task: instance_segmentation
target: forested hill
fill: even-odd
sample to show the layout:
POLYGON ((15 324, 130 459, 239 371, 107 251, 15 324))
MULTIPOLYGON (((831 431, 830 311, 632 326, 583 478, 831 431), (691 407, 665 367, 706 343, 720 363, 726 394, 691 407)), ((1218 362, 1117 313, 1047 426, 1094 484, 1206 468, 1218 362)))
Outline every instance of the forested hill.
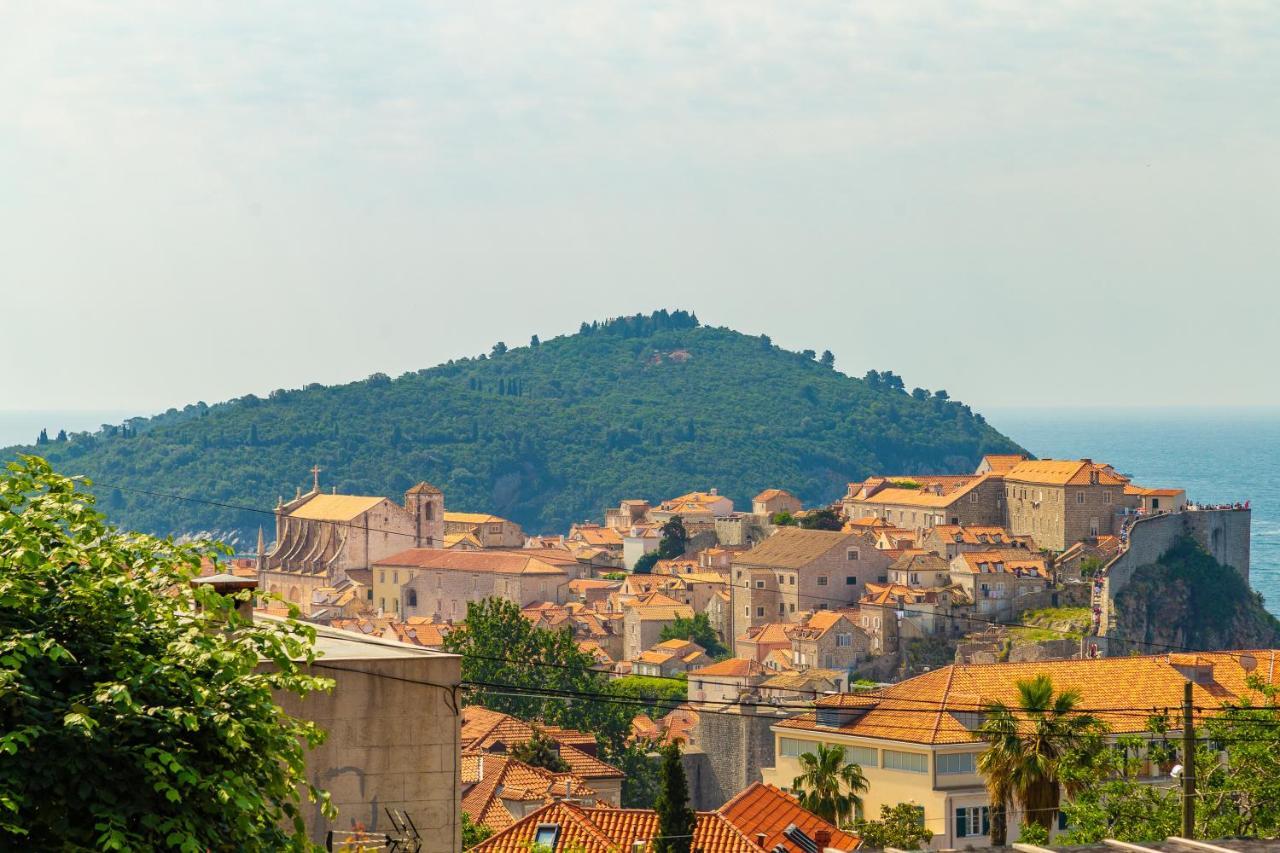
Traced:
POLYGON ((63 472, 95 477, 101 506, 121 525, 156 533, 239 532, 241 547, 271 518, 231 509, 151 497, 130 489, 179 494, 216 502, 265 508, 311 484, 310 467, 321 465, 324 490, 400 497, 406 488, 423 479, 443 488, 449 509, 495 512, 522 523, 528 532, 564 531, 573 520, 600 519, 604 507, 626 498, 660 499, 716 486, 742 509, 764 487, 787 487, 809 504, 840 497, 849 481, 874 473, 969 472, 986 452, 1008 452, 1018 449, 965 405, 919 388, 909 393, 895 374, 870 372, 861 380, 839 373, 825 356, 785 351, 766 338, 701 325, 687 312, 663 312, 583 325, 579 333, 519 347, 495 346, 492 353, 390 378, 380 374, 346 385, 273 391, 266 400, 252 395, 211 406, 200 403, 94 434, 61 435, 35 446, 0 453, 39 452, 63 472))

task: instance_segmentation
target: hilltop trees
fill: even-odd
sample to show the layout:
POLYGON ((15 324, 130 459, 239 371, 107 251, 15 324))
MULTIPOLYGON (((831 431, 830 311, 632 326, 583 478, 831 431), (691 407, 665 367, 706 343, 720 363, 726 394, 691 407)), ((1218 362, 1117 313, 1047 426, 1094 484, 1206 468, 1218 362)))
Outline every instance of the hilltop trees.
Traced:
POLYGON ((327 797, 304 779, 304 750, 325 737, 315 725, 283 714, 274 699, 275 690, 300 694, 330 688, 332 682, 308 675, 314 630, 298 623, 246 622, 237 615, 232 598, 189 586, 204 556, 218 556, 217 548, 185 546, 107 527, 81 482, 57 475, 43 459, 24 457, 0 477, 0 848, 41 850, 84 849, 305 849, 300 793, 317 800, 330 816, 327 797))

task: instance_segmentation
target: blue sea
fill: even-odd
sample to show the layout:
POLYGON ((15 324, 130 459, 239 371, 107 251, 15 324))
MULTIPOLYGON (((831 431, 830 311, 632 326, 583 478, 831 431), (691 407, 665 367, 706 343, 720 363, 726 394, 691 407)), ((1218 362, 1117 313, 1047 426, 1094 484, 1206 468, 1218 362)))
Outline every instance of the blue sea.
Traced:
POLYGON ((1249 501, 1252 510, 1251 585, 1264 596, 1268 610, 1280 617, 1280 409, 1189 409, 1095 410, 998 409, 983 412, 991 425, 1039 457, 1068 458, 1087 457, 1110 464, 1146 487, 1183 487, 1191 501, 1211 503, 1249 501))

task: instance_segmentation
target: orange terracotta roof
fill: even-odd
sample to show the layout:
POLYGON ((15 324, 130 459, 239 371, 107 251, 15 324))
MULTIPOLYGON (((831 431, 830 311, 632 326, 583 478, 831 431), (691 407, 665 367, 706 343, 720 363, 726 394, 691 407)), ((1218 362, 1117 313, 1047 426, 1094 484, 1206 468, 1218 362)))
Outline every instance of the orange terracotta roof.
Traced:
POLYGON ((782 527, 749 551, 735 555, 733 565, 751 566, 755 565, 797 569, 806 567, 824 555, 850 541, 854 534, 835 531, 811 530, 794 527, 782 527))
POLYGON ((762 644, 790 643, 789 632, 794 625, 787 623, 767 623, 747 629, 744 635, 738 638, 741 641, 751 642, 762 644))
POLYGON ((862 503, 881 505, 895 505, 918 506, 924 508, 940 508, 949 506, 992 477, 992 473, 954 478, 928 478, 941 493, 934 491, 929 482, 925 482, 923 488, 901 488, 890 486, 882 489, 869 497, 857 499, 862 503))
MULTIPOLYGON (((540 824, 553 824, 561 827, 553 851, 575 850, 584 853, 613 853, 630 850, 636 841, 646 841, 658 833, 659 822, 656 810, 587 808, 564 802, 557 802, 536 810, 506 830, 493 836, 471 849, 476 853, 528 853, 540 824)), ((762 849, 716 812, 699 812, 696 817, 696 826, 692 846, 706 853, 761 853, 762 849)))
POLYGON ((1090 485, 1093 474, 1097 475, 1097 485, 1123 485, 1129 481, 1116 473, 1108 466, 1094 463, 1087 459, 1067 460, 1042 459, 1022 461, 1004 474, 1007 481, 1047 485, 1090 485))
POLYGON ((476 823, 498 832, 509 827, 517 821, 504 801, 531 802, 550 802, 565 796, 594 803, 597 794, 582 779, 571 773, 556 773, 527 764, 509 756, 475 752, 461 755, 460 780, 464 789, 461 801, 462 810, 476 823))
POLYGON ((952 570, 969 572, 975 574, 1000 573, 1033 573, 1046 578, 1050 577, 1046 559, 1039 556, 1030 556, 1025 552, 1017 550, 1005 551, 976 551, 959 554, 951 566, 952 570))
MULTIPOLYGON (((1242 658, 1252 658, 1254 674, 1273 685, 1280 684, 1280 649, 1224 652, 1201 652, 1191 656, 1195 663, 1176 655, 986 664, 952 664, 879 690, 819 699, 815 704, 822 708, 847 708, 853 712, 835 729, 844 735, 918 743, 966 743, 978 740, 964 724, 967 713, 994 701, 1016 704, 1017 682, 1042 674, 1050 676, 1057 691, 1074 690, 1080 694, 1079 708, 1093 712, 1117 734, 1145 731, 1148 718, 1132 709, 1179 707, 1187 677, 1176 666, 1212 667, 1211 680, 1193 682, 1193 704, 1198 708, 1215 708, 1247 698, 1256 704, 1263 699, 1245 683, 1250 673, 1242 664, 1242 658)), ((818 725, 812 712, 779 723, 777 727, 825 731, 833 729, 818 725)), ((1200 711, 1198 720, 1217 712, 1200 711)))
POLYGON ((544 555, 536 551, 506 551, 495 549, 480 551, 460 551, 431 548, 412 548, 376 561, 375 566, 469 572, 488 572, 506 574, 533 574, 546 575, 565 574, 563 569, 545 561, 544 555))
POLYGON ((779 844, 787 851, 799 850, 798 846, 782 833, 787 827, 793 825, 805 833, 810 839, 814 839, 819 831, 825 831, 831 837, 827 847, 849 852, 860 846, 861 839, 840 829, 801 807, 795 798, 776 787, 755 781, 717 810, 744 835, 754 840, 759 832, 765 834, 763 849, 772 850, 779 844))
POLYGON ((983 457, 982 461, 985 462, 990 470, 996 473, 1004 473, 1008 471, 1018 464, 1026 460, 1027 456, 1020 454, 988 454, 983 457))
POLYGON ((753 502, 765 502, 783 496, 794 498, 794 495, 785 490, 776 488, 772 488, 764 490, 753 498, 753 502))
POLYGON ((690 677, 696 676, 703 677, 751 677, 766 674, 762 665, 754 659, 730 658, 689 672, 690 677))
MULTIPOLYGON (((461 726, 460 743, 464 750, 480 750, 489 751, 500 744, 510 747, 527 741, 534 733, 531 725, 512 716, 477 706, 469 706, 463 709, 461 726)), ((620 778, 624 776, 622 772, 579 748, 596 742, 591 734, 542 725, 543 732, 560 743, 560 754, 573 773, 585 779, 620 778)))

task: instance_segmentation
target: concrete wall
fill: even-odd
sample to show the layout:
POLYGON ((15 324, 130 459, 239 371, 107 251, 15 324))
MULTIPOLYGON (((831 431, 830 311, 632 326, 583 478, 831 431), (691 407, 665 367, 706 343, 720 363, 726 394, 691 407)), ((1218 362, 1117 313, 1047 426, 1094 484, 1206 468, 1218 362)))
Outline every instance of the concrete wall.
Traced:
POLYGON ((1098 633, 1105 637, 1111 624, 1114 599, 1127 585, 1137 568, 1156 562, 1182 535, 1189 534, 1219 562, 1234 567, 1248 583, 1249 575, 1251 511, 1242 509, 1193 510, 1141 518, 1134 522, 1129 533, 1128 547, 1107 566, 1101 595, 1098 603, 1101 608, 1098 633))
POLYGON ((315 666, 314 673, 337 681, 333 691, 300 698, 291 694, 277 695, 277 700, 288 714, 314 721, 329 734, 325 743, 307 754, 307 778, 330 793, 339 815, 331 824, 320 813, 318 805, 304 802, 302 806, 310 839, 321 844, 328 829, 349 829, 355 820, 371 831, 390 831, 384 808, 400 809, 410 815, 422 835, 424 852, 449 853, 461 849, 459 786, 459 721, 450 691, 420 683, 458 684, 461 660, 454 656, 422 656, 323 661, 315 666))

